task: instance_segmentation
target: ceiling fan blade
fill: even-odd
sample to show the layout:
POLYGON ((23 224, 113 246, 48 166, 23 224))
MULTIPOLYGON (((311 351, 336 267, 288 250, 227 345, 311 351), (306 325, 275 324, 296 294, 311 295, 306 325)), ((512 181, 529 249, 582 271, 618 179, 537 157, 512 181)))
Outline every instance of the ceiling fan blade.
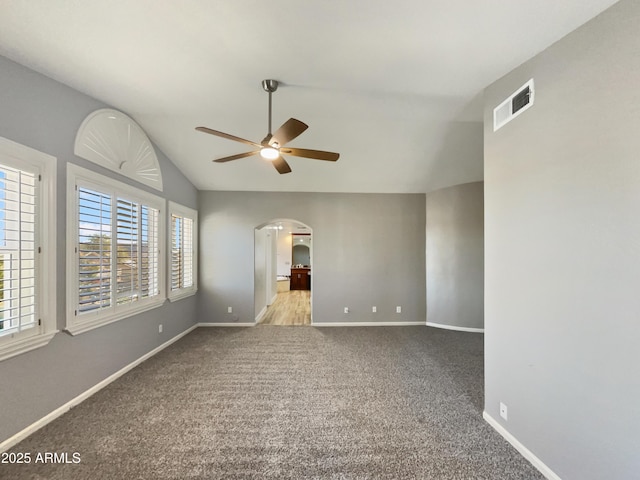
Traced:
POLYGON ((338 153, 323 151, 307 149, 295 148, 284 148, 280 150, 280 152, 299 157, 330 161, 336 161, 340 158, 338 153))
POLYGON ((205 127, 196 127, 196 130, 206 133, 243 143, 254 146, 260 148, 261 145, 252 141, 248 140, 228 134, 221 132, 205 127))
POLYGON ((291 171, 291 169, 289 165, 282 157, 283 156, 279 156, 279 157, 272 161, 273 164, 276 169, 280 174, 284 174, 292 172, 291 171))
POLYGON ((247 157, 252 155, 256 155, 260 153, 259 149, 258 151, 247 152, 221 158, 215 159, 213 161, 218 163, 222 163, 230 161, 247 157))
POLYGON ((308 125, 294 118, 289 118, 274 134, 268 143, 272 146, 276 143, 281 147, 301 134, 308 128, 308 125))

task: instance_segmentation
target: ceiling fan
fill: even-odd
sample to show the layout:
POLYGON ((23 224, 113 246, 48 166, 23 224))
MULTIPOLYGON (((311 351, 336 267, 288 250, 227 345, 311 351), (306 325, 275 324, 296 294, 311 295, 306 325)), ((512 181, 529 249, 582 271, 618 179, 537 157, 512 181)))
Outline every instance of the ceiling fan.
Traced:
POLYGON ((281 174, 290 173, 291 169, 289 165, 281 155, 286 154, 294 156, 327 161, 338 161, 339 153, 289 147, 284 147, 288 142, 296 138, 308 128, 306 124, 294 118, 287 120, 273 135, 271 132, 272 120, 272 93, 276 91, 279 85, 278 81, 272 79, 262 80, 262 87, 269 95, 268 132, 264 139, 258 143, 205 127, 197 127, 196 130, 257 147, 252 151, 233 155, 213 160, 214 162, 223 163, 255 155, 259 155, 263 158, 272 162, 276 170, 281 174))

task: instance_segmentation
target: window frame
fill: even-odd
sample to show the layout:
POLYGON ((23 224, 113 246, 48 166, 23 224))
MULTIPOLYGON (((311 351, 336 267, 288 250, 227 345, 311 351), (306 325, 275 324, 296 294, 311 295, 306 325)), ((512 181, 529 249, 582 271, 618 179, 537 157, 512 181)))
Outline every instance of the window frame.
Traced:
POLYGON ((0 336, 0 361, 32 350, 47 345, 58 332, 57 328, 56 255, 56 206, 57 158, 2 137, 0 137, 0 163, 6 166, 38 175, 38 186, 36 194, 35 257, 35 292, 36 312, 39 322, 31 329, 21 332, 0 336))
POLYGON ((167 267, 167 285, 168 299, 173 302, 196 294, 198 287, 198 211, 177 203, 169 201, 168 210, 168 230, 167 267), (174 215, 179 217, 191 219, 193 223, 192 234, 192 285, 189 287, 172 290, 173 255, 173 244, 172 240, 173 236, 173 225, 172 218, 174 215))
MULTIPOLYGON (((166 200, 141 189, 76 165, 69 163, 67 169, 67 293, 66 331, 73 335, 79 334, 162 306, 166 299, 165 282, 165 239, 166 235, 165 214, 166 200), (90 189, 103 194, 112 195, 111 234, 112 240, 117 228, 112 219, 117 213, 118 198, 121 197, 158 210, 157 252, 158 295, 140 299, 135 302, 118 305, 116 300, 117 279, 117 271, 110 270, 111 305, 107 308, 83 313, 78 312, 79 271, 77 258, 77 250, 79 246, 79 214, 78 187, 90 189)), ((117 247, 117 241, 111 243, 117 247)), ((114 258, 113 250, 110 258, 114 258)))

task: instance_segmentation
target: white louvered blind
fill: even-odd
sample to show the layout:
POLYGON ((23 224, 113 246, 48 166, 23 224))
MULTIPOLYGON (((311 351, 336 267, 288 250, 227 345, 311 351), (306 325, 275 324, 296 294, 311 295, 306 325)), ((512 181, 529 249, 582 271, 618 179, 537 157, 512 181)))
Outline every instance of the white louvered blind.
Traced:
POLYGON ((193 256, 193 219, 172 214, 171 219, 171 229, 172 235, 171 240, 172 244, 171 271, 171 290, 174 291, 181 289, 192 287, 194 283, 193 256))
POLYGON ((99 309, 111 307, 111 273, 112 269, 111 260, 111 195, 84 188, 78 188, 78 312, 82 313, 99 309))
POLYGON ((36 274, 37 269, 36 224, 39 175, 35 172, 31 172, 0 165, 0 275, 0 336, 32 329, 38 325, 37 292, 36 274))
POLYGON ((193 286, 194 281, 193 268, 193 219, 185 217, 183 220, 184 224, 183 233, 184 231, 183 240, 183 257, 184 261, 183 276, 183 287, 186 288, 193 286))
POLYGON ((140 251, 141 258, 140 262, 141 274, 141 290, 143 298, 152 297, 159 295, 159 284, 160 286, 159 273, 159 210, 143 205, 141 219, 142 241, 142 247, 140 251))
POLYGON ((117 198, 117 230, 116 234, 117 244, 116 272, 117 304, 120 305, 137 301, 140 297, 139 282, 139 265, 140 227, 138 214, 139 204, 125 199, 117 198))
POLYGON ((78 187, 78 313, 81 314, 101 309, 120 308, 137 303, 143 299, 159 296, 159 210, 143 203, 110 193, 100 192, 90 188, 78 187))

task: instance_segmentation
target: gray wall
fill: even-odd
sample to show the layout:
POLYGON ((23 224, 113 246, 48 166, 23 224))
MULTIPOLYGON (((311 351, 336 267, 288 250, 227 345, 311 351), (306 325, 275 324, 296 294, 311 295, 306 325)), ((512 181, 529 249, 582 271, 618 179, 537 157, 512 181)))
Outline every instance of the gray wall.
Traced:
POLYGON ((425 322, 425 194, 353 194, 242 192, 209 192, 200 192, 199 212, 200 224, 200 290, 199 301, 201 322, 230 322, 236 319, 227 313, 227 306, 232 306, 239 322, 254 322, 254 228, 274 219, 295 219, 313 228, 313 259, 312 286, 314 322, 425 322), (403 307, 402 314, 395 314, 397 304, 403 307), (378 314, 370 313, 373 305, 377 306, 378 314), (351 308, 351 313, 343 314, 344 306, 351 308))
POLYGON ((446 326, 454 328, 484 329, 484 223, 483 182, 475 182, 446 188, 426 194, 426 240, 427 324, 446 326))
MULTIPOLYGON (((61 332, 45 347, 0 362, 0 441, 3 441, 141 356, 194 324, 196 301, 194 296, 174 303, 167 302, 163 307, 73 337, 61 332), (158 323, 163 323, 164 333, 158 334, 158 323)), ((140 186, 107 170, 74 156, 73 149, 77 129, 88 114, 106 105, 0 56, 0 136, 4 137, 54 156, 58 158, 57 211, 57 285, 65 286, 66 196, 66 162, 73 162, 124 182, 140 186)), ((156 148, 164 180, 164 197, 192 208, 197 208, 197 191, 168 159, 156 148)), ((57 292, 57 322, 59 330, 65 327, 65 289, 60 287, 57 292)), ((145 191, 157 192, 142 186, 145 191)))
POLYGON ((485 90, 485 267, 486 411, 564 480, 628 479, 640 477, 640 318, 640 88, 640 2, 623 0, 485 90), (492 109, 533 76, 536 85, 534 106, 498 131, 492 132, 492 109), (508 423, 499 417, 499 401, 508 405, 508 423))
POLYGON ((255 266, 254 275, 254 317, 256 317, 267 304, 266 300, 267 292, 267 265, 266 250, 268 241, 267 234, 267 229, 254 230, 255 239, 254 262, 255 266))

